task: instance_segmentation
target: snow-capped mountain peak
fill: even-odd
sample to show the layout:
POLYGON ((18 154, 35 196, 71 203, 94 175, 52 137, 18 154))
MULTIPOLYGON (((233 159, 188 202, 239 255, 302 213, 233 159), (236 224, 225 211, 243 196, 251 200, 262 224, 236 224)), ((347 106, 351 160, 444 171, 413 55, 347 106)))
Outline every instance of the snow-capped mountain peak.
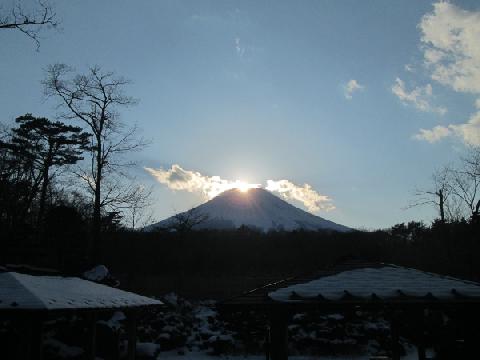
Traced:
POLYGON ((247 191, 241 191, 237 189, 232 189, 224 192, 207 202, 193 209, 162 221, 149 227, 149 229, 174 227, 175 223, 189 218, 198 219, 198 223, 193 227, 198 229, 203 228, 237 228, 243 225, 264 230, 275 229, 283 229, 289 231, 297 229, 305 229, 310 230, 325 229, 348 232, 349 228, 314 215, 298 208, 281 199, 265 189, 255 188, 247 191))

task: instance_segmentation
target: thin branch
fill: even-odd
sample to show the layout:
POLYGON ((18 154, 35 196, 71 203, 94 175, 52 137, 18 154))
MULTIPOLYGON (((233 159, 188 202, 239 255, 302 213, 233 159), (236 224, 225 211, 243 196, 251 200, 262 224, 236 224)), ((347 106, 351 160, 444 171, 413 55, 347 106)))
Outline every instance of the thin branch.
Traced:
POLYGON ((17 30, 21 32, 31 39, 36 43, 37 51, 40 47, 39 34, 42 28, 47 27, 58 27, 58 21, 57 16, 52 6, 45 1, 39 0, 38 2, 39 8, 27 13, 19 3, 11 9, 10 15, 0 15, 0 29, 4 29, 17 30))

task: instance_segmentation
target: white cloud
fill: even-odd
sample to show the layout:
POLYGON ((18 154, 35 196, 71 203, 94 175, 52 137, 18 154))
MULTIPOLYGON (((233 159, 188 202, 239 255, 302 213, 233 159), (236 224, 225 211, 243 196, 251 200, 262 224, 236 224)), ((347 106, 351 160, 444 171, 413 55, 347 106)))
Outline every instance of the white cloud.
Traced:
POLYGON ((245 53, 245 47, 241 45, 241 40, 238 36, 236 39, 235 37, 235 48, 238 56, 239 55, 241 58, 245 53))
POLYGON ((145 170, 155 177, 157 181, 165 185, 170 189, 202 193, 208 200, 227 190, 238 188, 256 188, 260 187, 260 184, 251 184, 245 183, 239 180, 233 181, 225 180, 218 176, 205 176, 198 172, 183 169, 180 165, 174 164, 169 170, 160 169, 145 168, 145 170))
MULTIPOLYGON (((200 193, 207 199, 211 199, 216 196, 225 191, 236 188, 243 189, 257 188, 262 187, 261 184, 251 184, 237 180, 235 181, 226 180, 218 176, 205 176, 198 172, 183 169, 179 164, 173 164, 170 169, 162 169, 144 168, 159 182, 165 185, 172 190, 200 193)), ((307 184, 300 186, 296 185, 288 180, 281 180, 277 181, 271 180, 267 180, 267 185, 264 189, 277 193, 284 199, 289 201, 293 200, 302 203, 309 211, 314 212, 321 210, 328 211, 335 209, 331 199, 328 196, 320 194, 307 184)))
POLYGON ((346 99, 352 99, 352 96, 354 92, 363 90, 365 87, 357 82, 357 80, 353 79, 351 79, 344 87, 344 94, 346 99))
POLYGON ((432 12, 424 16, 419 25, 422 35, 421 39, 423 46, 425 64, 430 70, 432 79, 450 87, 456 91, 476 93, 480 93, 480 11, 466 11, 448 2, 441 1, 435 4, 432 12))
POLYGON ((449 128, 444 126, 439 125, 431 129, 420 129, 418 134, 415 134, 413 137, 418 140, 424 140, 430 143, 434 143, 442 139, 451 135, 451 132, 449 128))
MULTIPOLYGON (((433 11, 423 17, 419 25, 422 36, 424 62, 432 79, 458 92, 480 94, 480 11, 468 11, 448 2, 442 1, 434 4, 433 11)), ((437 126, 429 130, 422 129, 414 138, 432 143, 447 137, 455 136, 468 145, 480 146, 480 111, 477 111, 464 123, 437 126)), ((480 97, 475 102, 475 107, 480 110, 480 97)))
POLYGON ((476 146, 480 146, 480 111, 471 116, 467 123, 456 125, 449 125, 449 127, 456 135, 462 139, 465 144, 470 145, 476 146))
POLYGON ((305 183, 303 186, 299 186, 287 180, 280 180, 276 181, 272 180, 267 180, 267 184, 266 189, 273 192, 277 192, 282 197, 286 200, 295 200, 304 204, 309 211, 314 212, 321 210, 329 211, 335 209, 335 207, 332 203, 332 201, 328 196, 320 194, 309 185, 305 183))
POLYGON ((450 136, 455 136, 462 140, 465 144, 475 146, 480 146, 480 111, 471 116, 467 123, 459 124, 451 124, 447 126, 436 126, 430 130, 420 129, 419 133, 413 136, 415 139, 429 141, 427 142, 433 143, 450 136))
POLYGON ((432 97, 432 86, 429 84, 423 87, 415 87, 413 90, 409 91, 406 89, 405 84, 400 78, 396 78, 395 83, 390 90, 405 104, 411 104, 416 108, 421 111, 428 112, 434 112, 443 115, 448 111, 445 107, 435 107, 430 104, 430 100, 432 97))
POLYGON ((480 109, 480 98, 479 98, 477 99, 476 99, 475 103, 475 107, 478 109, 480 109))

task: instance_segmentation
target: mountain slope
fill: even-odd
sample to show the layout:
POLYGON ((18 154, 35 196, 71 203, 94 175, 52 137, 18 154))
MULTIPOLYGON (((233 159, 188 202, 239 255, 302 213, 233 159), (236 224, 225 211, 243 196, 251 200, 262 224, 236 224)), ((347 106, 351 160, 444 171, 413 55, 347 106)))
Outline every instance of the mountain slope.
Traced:
MULTIPOLYGON (((340 231, 347 231, 352 230, 347 227, 327 220, 304 211, 288 203, 264 189, 258 188, 244 192, 234 189, 226 191, 209 201, 191 210, 191 213, 195 216, 205 216, 209 218, 194 227, 198 229, 203 228, 237 228, 243 225, 261 229, 265 231, 271 229, 283 229, 289 231, 297 229, 305 229, 309 230, 326 229, 340 231)), ((171 217, 156 224, 149 226, 147 230, 170 227, 178 221, 175 217, 171 217)), ((187 213, 181 213, 180 217, 187 216, 187 213)))

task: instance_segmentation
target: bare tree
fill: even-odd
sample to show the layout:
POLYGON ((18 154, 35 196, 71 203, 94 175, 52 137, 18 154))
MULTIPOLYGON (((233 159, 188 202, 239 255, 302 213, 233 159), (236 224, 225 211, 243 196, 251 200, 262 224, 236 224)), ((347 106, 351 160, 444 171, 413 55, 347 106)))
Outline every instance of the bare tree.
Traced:
POLYGON ((436 171, 432 177, 433 181, 433 187, 428 190, 416 191, 416 201, 408 207, 423 205, 433 205, 438 209, 441 221, 450 220, 457 220, 470 217, 475 218, 479 217, 480 207, 480 147, 469 148, 467 155, 462 158, 459 166, 447 166, 439 171, 436 171))
POLYGON ((104 208, 121 213, 124 220, 124 224, 134 229, 140 226, 147 225, 153 215, 148 211, 153 203, 152 196, 152 187, 148 188, 138 183, 136 179, 128 176, 123 176, 119 177, 110 177, 105 180, 103 186, 103 193, 101 205, 104 208))
POLYGON ((207 221, 209 218, 208 214, 200 213, 196 208, 192 208, 184 212, 178 213, 173 216, 173 220, 169 227, 171 229, 173 229, 178 232, 184 232, 191 231, 195 227, 207 221))
POLYGON ((451 176, 451 171, 450 167, 444 167, 444 168, 435 172, 432 177, 433 185, 430 189, 424 190, 417 190, 415 193, 415 201, 408 206, 408 208, 426 205, 432 205, 437 209, 441 221, 445 222, 446 218, 451 218, 454 214, 454 209, 448 205, 450 205, 449 199, 452 191, 450 178, 451 176))
POLYGON ((94 244, 98 243, 100 236, 101 219, 102 209, 114 203, 125 203, 127 197, 131 195, 131 185, 116 180, 125 176, 127 168, 135 163, 125 160, 125 155, 143 148, 147 144, 144 140, 137 137, 137 126, 126 126, 120 119, 118 110, 136 104, 136 100, 124 94, 124 89, 130 82, 122 77, 117 76, 112 72, 107 72, 96 66, 90 67, 85 74, 73 74, 73 69, 63 64, 56 64, 48 67, 44 83, 46 95, 58 99, 58 108, 63 118, 82 122, 92 134, 91 154, 90 163, 87 169, 78 170, 78 174, 86 183, 89 190, 93 196, 93 240, 94 244))
POLYGON ((132 190, 130 196, 125 203, 124 207, 124 211, 127 213, 127 217, 129 221, 129 224, 133 230, 137 229, 139 227, 144 227, 153 223, 154 222, 153 215, 151 208, 153 204, 152 195, 153 190, 152 187, 146 187, 142 185, 135 185, 132 190))
POLYGON ((58 20, 55 12, 52 6, 46 1, 42 0, 38 0, 38 5, 35 9, 28 11, 23 8, 20 4, 16 4, 11 10, 4 10, 0 8, 0 29, 13 30, 18 30, 27 36, 35 42, 38 50, 40 46, 39 34, 42 29, 46 27, 56 27, 58 24, 58 20))
POLYGON ((452 193, 461 200, 469 212, 472 217, 478 216, 480 208, 480 148, 471 148, 466 156, 462 158, 462 163, 460 168, 453 171, 452 174, 452 193))
POLYGON ((460 200, 469 213, 473 216, 477 214, 480 206, 480 201, 478 198, 478 192, 480 184, 480 177, 475 176, 470 172, 463 169, 459 170, 453 170, 452 173, 452 185, 451 183, 452 194, 460 200))

